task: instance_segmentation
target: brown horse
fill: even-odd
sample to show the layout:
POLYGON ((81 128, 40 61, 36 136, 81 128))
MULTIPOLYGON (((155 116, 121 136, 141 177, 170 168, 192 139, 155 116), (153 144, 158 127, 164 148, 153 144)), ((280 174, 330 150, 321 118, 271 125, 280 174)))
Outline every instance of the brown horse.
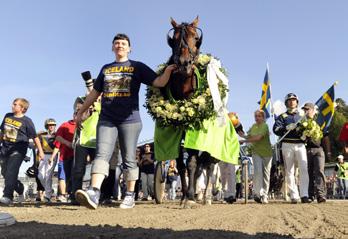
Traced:
POLYGON ((201 29, 197 27, 198 25, 198 17, 191 23, 185 23, 177 24, 175 20, 171 18, 171 25, 174 27, 168 31, 167 40, 169 45, 172 49, 172 55, 169 60, 168 64, 177 64, 177 70, 173 72, 170 78, 169 83, 169 88, 174 99, 179 100, 186 99, 193 94, 197 86, 196 78, 194 73, 194 69, 199 53, 199 49, 201 45, 203 36, 201 29))
MULTIPOLYGON (((172 54, 167 64, 177 64, 177 69, 172 73, 167 86, 169 89, 172 97, 176 100, 188 99, 194 92, 197 87, 197 81, 194 70, 200 52, 199 50, 202 43, 203 34, 201 29, 197 27, 199 22, 198 17, 191 23, 185 23, 177 24, 175 20, 171 18, 171 25, 174 27, 168 31, 167 37, 168 43, 172 50, 172 54)), ((208 177, 210 176, 213 169, 212 165, 217 161, 207 153, 201 154, 205 157, 198 157, 199 150, 187 149, 188 157, 185 165, 182 152, 177 160, 178 169, 182 184, 183 195, 182 200, 186 199, 190 203, 194 202, 196 180, 202 171, 203 168, 206 168, 208 177), (189 180, 188 181, 188 186, 186 183, 185 174, 187 168, 189 180)), ((164 91, 162 95, 166 95, 164 91)), ((189 206, 186 203, 185 206, 189 206)))

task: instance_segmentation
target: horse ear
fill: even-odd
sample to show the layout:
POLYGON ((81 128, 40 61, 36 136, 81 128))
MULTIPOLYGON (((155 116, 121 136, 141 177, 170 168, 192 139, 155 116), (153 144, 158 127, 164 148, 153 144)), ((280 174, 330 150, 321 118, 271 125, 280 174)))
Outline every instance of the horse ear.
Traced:
POLYGON ((191 24, 192 26, 197 27, 199 22, 199 17, 197 16, 193 21, 191 24))
POLYGON ((171 17, 170 19, 171 21, 171 25, 175 28, 179 27, 178 26, 178 25, 175 20, 171 17))

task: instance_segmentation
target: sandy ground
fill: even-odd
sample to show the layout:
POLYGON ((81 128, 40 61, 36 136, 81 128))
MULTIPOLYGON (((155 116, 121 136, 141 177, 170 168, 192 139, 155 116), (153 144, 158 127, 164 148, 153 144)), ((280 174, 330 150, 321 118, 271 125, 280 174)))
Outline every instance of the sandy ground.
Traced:
POLYGON ((31 203, 7 207, 0 207, 1 212, 11 213, 16 219, 17 223, 11 226, 0 228, 0 238, 103 238, 140 238, 145 239, 168 238, 195 238, 208 238, 212 239, 219 238, 348 238, 348 201, 329 201, 325 204, 301 204, 293 205, 282 201, 272 202, 267 205, 262 205, 251 202, 246 205, 241 202, 232 205, 219 203, 208 206, 198 205, 190 209, 184 209, 179 206, 179 202, 168 202, 158 205, 148 202, 139 202, 134 209, 122 210, 117 207, 119 203, 115 203, 109 206, 102 206, 95 210, 74 206, 57 204, 49 205, 38 205, 31 203))

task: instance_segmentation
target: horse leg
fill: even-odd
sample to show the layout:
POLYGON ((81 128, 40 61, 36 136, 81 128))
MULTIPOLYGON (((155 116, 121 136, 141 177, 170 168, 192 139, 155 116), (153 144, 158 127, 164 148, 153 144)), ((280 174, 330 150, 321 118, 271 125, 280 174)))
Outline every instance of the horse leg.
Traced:
POLYGON ((179 157, 176 161, 177 161, 177 167, 181 182, 181 186, 182 194, 180 205, 181 205, 184 200, 186 199, 186 195, 188 190, 188 188, 186 180, 186 167, 183 158, 183 154, 180 150, 179 157))
POLYGON ((198 151, 196 150, 189 149, 188 152, 189 156, 187 160, 188 175, 189 179, 187 196, 188 200, 194 201, 195 187, 196 172, 198 156, 198 151))
POLYGON ((215 165, 217 162, 218 161, 209 155, 209 157, 205 158, 205 162, 204 162, 207 173, 207 178, 206 189, 204 193, 203 202, 204 205, 211 205, 212 201, 212 179, 215 165))
POLYGON ((204 169, 204 165, 202 161, 201 159, 200 161, 200 157, 198 157, 196 170, 195 173, 194 180, 194 184, 193 186, 195 190, 195 196, 196 200, 201 201, 203 197, 202 195, 202 191, 198 186, 197 188, 198 180, 203 173, 204 169), (197 198, 196 196, 197 194, 197 198))

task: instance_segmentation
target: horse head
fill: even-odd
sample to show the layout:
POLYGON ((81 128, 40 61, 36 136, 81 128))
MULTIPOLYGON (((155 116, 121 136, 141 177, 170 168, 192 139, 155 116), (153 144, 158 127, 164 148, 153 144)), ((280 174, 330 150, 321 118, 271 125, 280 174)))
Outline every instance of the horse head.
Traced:
POLYGON ((171 17, 171 25, 174 27, 168 31, 167 40, 169 45, 172 49, 172 55, 170 60, 178 66, 177 71, 184 75, 191 75, 193 71, 193 67, 198 57, 201 44, 202 43, 203 33, 201 29, 197 27, 199 20, 197 15, 195 20, 191 23, 183 23, 179 24, 171 17))

